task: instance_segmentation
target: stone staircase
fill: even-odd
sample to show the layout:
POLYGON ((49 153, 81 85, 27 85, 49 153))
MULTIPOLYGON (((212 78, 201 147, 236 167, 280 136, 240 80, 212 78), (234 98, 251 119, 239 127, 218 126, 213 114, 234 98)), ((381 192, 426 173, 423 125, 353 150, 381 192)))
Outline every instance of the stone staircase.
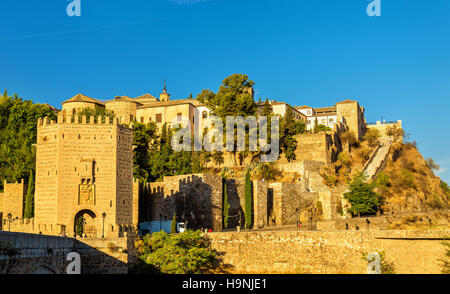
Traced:
POLYGON ((382 143, 381 144, 381 145, 377 147, 376 151, 373 154, 364 167, 363 170, 367 175, 368 176, 367 180, 372 180, 378 173, 381 169, 383 169, 388 157, 391 146, 391 142, 387 141, 382 143))

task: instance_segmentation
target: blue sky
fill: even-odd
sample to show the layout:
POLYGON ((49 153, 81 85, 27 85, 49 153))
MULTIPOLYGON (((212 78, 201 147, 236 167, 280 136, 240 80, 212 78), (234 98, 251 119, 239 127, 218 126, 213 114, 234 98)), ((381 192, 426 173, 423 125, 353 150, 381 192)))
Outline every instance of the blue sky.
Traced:
POLYGON ((0 7, 2 14, 0 21, 0 89, 6 89, 25 98, 59 107, 61 102, 81 92, 91 97, 106 100, 118 95, 137 96, 146 93, 157 95, 161 92, 163 80, 167 80, 168 89, 174 99, 189 97, 190 93, 197 94, 204 88, 216 90, 224 78, 233 73, 245 73, 256 82, 257 97, 276 99, 295 105, 328 106, 346 98, 357 99, 366 109, 367 121, 402 119, 405 129, 418 144, 419 149, 425 157, 432 156, 441 166, 440 176, 450 183, 450 141, 448 128, 450 121, 450 0, 382 0, 381 17, 370 17, 365 13, 369 0, 283 0, 277 1, 253 0, 82 0, 81 17, 69 17, 66 13, 67 0, 1 0, 0 7))

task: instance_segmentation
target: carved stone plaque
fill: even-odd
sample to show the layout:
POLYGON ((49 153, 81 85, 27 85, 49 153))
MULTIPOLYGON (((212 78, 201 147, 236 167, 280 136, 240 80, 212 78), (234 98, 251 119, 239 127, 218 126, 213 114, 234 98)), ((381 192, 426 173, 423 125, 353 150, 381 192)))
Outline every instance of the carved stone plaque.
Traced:
POLYGON ((95 185, 91 184, 80 184, 79 187, 79 199, 78 204, 81 205, 95 205, 95 185))

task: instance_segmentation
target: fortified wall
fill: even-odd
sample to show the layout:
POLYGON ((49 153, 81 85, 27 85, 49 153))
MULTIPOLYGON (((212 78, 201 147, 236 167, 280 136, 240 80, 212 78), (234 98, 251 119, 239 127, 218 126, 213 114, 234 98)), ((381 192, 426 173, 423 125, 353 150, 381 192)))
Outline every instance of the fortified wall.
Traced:
POLYGON ((367 253, 385 250, 386 260, 394 265, 395 273, 402 274, 439 274, 442 270, 439 259, 445 258, 445 251, 442 242, 443 238, 450 235, 450 231, 344 231, 324 232, 318 231, 264 232, 219 233, 206 234, 210 237, 213 248, 224 254, 223 259, 224 263, 232 266, 232 273, 251 273, 255 274, 272 273, 305 274, 366 274, 368 262, 362 258, 363 252, 367 253))
MULTIPOLYGON (((381 136, 380 138, 382 141, 385 140, 389 140, 390 138, 387 134, 388 130, 393 127, 397 127, 398 129, 402 129, 402 122, 403 121, 399 120, 395 122, 384 122, 378 121, 375 123, 371 123, 367 125, 368 130, 369 129, 375 129, 379 131, 381 136)), ((403 142, 403 137, 402 137, 398 139, 402 144, 403 142)))
POLYGON ((27 188, 24 183, 23 179, 18 183, 10 183, 4 182, 4 192, 0 194, 0 220, 2 220, 3 226, 4 228, 7 227, 7 218, 10 213, 11 215, 11 219, 22 219, 24 214, 25 197, 26 197, 27 188))
POLYGON ((71 261, 67 261, 68 254, 72 252, 79 253, 81 258, 80 262, 82 274, 126 274, 128 270, 128 263, 135 262, 132 256, 133 250, 133 240, 128 238, 122 238, 111 240, 107 239, 87 240, 80 241, 76 239, 70 238, 20 233, 0 232, 0 274, 65 274, 68 266, 71 261))
POLYGON ((221 176, 212 174, 192 174, 187 175, 168 177, 164 177, 163 182, 152 183, 148 184, 148 196, 140 197, 146 204, 141 212, 148 217, 146 220, 171 220, 175 213, 179 220, 187 221, 189 228, 195 229, 206 228, 210 228, 216 231, 222 229, 222 180, 221 176))

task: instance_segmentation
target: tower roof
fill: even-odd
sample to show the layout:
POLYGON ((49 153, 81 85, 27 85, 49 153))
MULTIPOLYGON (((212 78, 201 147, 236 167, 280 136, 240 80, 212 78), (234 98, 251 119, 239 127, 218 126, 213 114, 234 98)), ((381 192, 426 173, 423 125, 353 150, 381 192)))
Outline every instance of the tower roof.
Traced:
POLYGON ((99 105, 104 106, 104 104, 102 101, 92 98, 86 96, 82 94, 78 94, 73 97, 63 102, 62 104, 74 102, 82 102, 98 104, 99 105))

